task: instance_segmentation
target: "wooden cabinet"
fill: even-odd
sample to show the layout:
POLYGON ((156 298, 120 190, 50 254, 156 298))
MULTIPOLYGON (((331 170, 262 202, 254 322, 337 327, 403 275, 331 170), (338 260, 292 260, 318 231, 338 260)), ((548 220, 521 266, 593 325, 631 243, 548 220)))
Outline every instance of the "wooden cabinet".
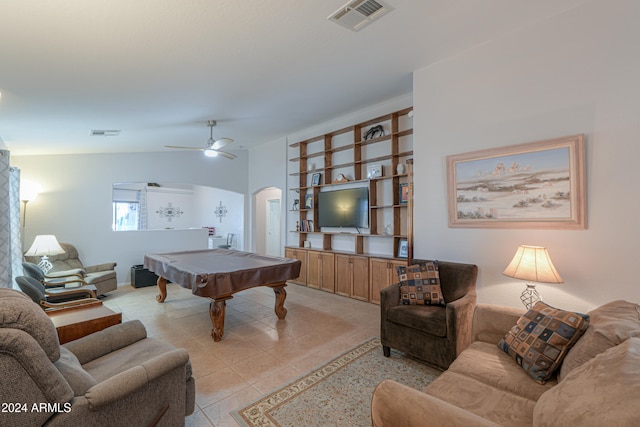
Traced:
POLYGON ((408 262, 381 258, 369 258, 370 290, 369 300, 373 303, 380 304, 380 291, 386 287, 398 282, 397 276, 396 267, 401 266, 406 266, 408 262))
POLYGON ((308 251, 307 258, 307 286, 324 290, 333 293, 335 292, 334 271, 334 259, 335 257, 333 253, 314 251, 308 251))
POLYGON ((290 281, 292 282, 306 285, 307 281, 307 251, 303 249, 285 248, 285 257, 300 260, 301 264, 300 274, 297 279, 290 281))
POLYGON ((365 301, 369 301, 369 264, 368 257, 356 256, 340 254, 335 254, 335 293, 341 295, 347 296, 365 301))

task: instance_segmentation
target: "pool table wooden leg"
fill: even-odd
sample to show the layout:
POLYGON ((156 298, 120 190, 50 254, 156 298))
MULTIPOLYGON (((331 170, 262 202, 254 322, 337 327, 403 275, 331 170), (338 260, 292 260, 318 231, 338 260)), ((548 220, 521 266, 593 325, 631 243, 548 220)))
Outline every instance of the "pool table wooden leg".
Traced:
POLYGON ((159 293, 160 294, 156 296, 156 300, 160 303, 163 303, 165 300, 167 295, 166 284, 167 286, 167 281, 164 277, 160 276, 158 276, 157 282, 157 286, 159 293))
POLYGON ((286 298, 286 293, 285 289, 286 285, 286 282, 281 282, 277 284, 270 285, 274 291, 275 295, 275 306, 274 310, 278 318, 282 320, 286 318, 287 311, 284 305, 286 298))
POLYGON ((224 334, 224 324, 226 308, 226 300, 233 298, 230 296, 221 298, 211 299, 209 312, 212 324, 211 335, 215 342, 220 342, 224 334))

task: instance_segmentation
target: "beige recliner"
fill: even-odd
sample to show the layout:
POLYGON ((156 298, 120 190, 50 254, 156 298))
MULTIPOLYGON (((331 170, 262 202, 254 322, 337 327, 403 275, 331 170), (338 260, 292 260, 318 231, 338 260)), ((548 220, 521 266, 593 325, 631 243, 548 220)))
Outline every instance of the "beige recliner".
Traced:
MULTIPOLYGON (((89 266, 84 266, 80 260, 77 249, 73 245, 66 243, 60 243, 60 245, 65 252, 61 254, 48 257, 53 266, 51 270, 47 272, 47 276, 53 276, 57 277, 77 274, 89 285, 94 285, 97 289, 97 295, 102 295, 106 293, 117 289, 117 279, 115 269, 116 263, 112 262, 89 266)), ((25 261, 32 263, 37 264, 41 261, 39 256, 25 256, 25 261)))
POLYGON ((60 346, 54 325, 45 313, 25 295, 15 290, 0 288, 0 394, 0 402, 14 405, 0 413, 0 426, 77 426, 81 425, 102 426, 170 426, 183 425, 185 416, 194 412, 195 386, 187 351, 146 336, 146 330, 140 321, 129 321, 60 346))

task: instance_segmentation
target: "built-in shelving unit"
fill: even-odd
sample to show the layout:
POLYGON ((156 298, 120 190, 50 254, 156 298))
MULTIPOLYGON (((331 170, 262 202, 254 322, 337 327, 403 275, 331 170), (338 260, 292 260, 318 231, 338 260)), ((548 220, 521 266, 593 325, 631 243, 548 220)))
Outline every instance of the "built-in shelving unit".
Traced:
POLYGON ((288 233, 286 254, 301 259, 305 270, 307 251, 315 264, 308 270, 314 277, 306 277, 298 282, 331 292, 327 277, 315 277, 324 270, 328 270, 329 257, 336 262, 330 273, 344 275, 351 267, 351 281, 344 282, 342 277, 332 291, 346 296, 346 285, 351 282, 352 297, 377 302, 377 295, 371 295, 372 289, 381 287, 380 283, 372 286, 369 275, 370 265, 378 272, 382 267, 390 269, 407 261, 398 253, 401 242, 412 241, 409 235, 408 202, 400 196, 401 188, 411 186, 407 163, 413 156, 413 128, 410 107, 405 109, 381 116, 319 136, 290 144, 288 151, 289 167, 288 198, 289 214, 287 218, 288 233), (318 229, 316 220, 318 212, 317 199, 320 192, 332 189, 366 187, 369 191, 369 229, 318 229), (365 139, 367 133, 373 126, 382 126, 384 134, 365 139), (368 167, 381 166, 382 176, 368 176, 368 167), (363 275, 367 275, 368 293, 363 288, 363 275), (321 174, 321 180, 317 183, 313 182, 314 174, 321 174), (337 182, 340 175, 347 177, 347 181, 337 182), (363 265, 368 266, 364 274, 363 265))

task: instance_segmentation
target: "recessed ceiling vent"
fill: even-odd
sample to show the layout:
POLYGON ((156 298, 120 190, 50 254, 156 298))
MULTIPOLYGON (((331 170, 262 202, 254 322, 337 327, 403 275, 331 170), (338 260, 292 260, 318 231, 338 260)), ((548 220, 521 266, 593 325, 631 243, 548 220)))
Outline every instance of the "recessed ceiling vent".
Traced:
POLYGON ((352 0, 332 14, 326 19, 333 21, 342 26, 356 32, 389 12, 393 11, 393 8, 381 1, 371 0, 352 0))
POLYGON ((90 136, 117 136, 119 135, 121 131, 119 130, 91 130, 90 132, 90 136))

